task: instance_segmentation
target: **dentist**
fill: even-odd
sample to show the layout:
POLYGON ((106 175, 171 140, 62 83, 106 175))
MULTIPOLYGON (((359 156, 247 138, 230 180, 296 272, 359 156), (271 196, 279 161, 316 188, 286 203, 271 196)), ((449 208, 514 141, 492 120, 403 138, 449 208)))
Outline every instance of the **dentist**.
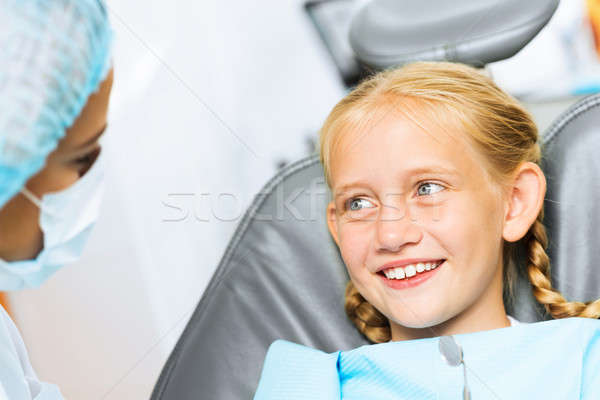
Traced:
MULTIPOLYGON (((113 79, 111 60, 112 33, 103 3, 99 0, 0 0, 0 291, 37 287, 61 267, 77 259, 97 217, 102 194, 103 159, 98 140, 105 130, 109 98, 113 79)), ((0 399, 20 400, 24 399, 48 400, 63 399, 56 385, 40 382, 32 368, 20 334, 5 310, 0 306, 0 399)))

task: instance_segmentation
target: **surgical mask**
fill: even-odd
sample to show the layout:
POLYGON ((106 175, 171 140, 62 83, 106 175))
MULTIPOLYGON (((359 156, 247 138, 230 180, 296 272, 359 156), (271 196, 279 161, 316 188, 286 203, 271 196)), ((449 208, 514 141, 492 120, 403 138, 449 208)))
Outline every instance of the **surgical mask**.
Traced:
POLYGON ((40 208, 40 215, 39 224, 44 236, 43 249, 35 259, 29 260, 8 262, 0 259, 0 290, 12 290, 37 287, 63 266, 79 259, 99 213, 104 187, 104 158, 101 151, 94 163, 87 173, 71 186, 59 192, 44 194, 40 200, 26 188, 21 188, 21 193, 40 208))

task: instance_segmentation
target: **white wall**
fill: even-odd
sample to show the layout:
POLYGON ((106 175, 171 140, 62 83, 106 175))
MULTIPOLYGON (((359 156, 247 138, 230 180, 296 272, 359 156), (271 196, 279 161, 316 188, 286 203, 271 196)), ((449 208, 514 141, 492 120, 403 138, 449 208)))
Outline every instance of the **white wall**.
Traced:
POLYGON ((306 137, 315 134, 328 111, 343 94, 343 88, 309 21, 304 17, 301 0, 270 0, 259 3, 244 1, 129 1, 109 1, 113 24, 116 31, 115 82, 105 147, 108 162, 108 185, 102 215, 80 263, 65 268, 39 289, 21 292, 11 296, 12 307, 38 374, 45 380, 58 383, 67 399, 147 399, 164 363, 219 260, 240 216, 251 198, 276 171, 275 164, 281 160, 293 161, 308 153, 306 137), (168 196, 174 193, 195 193, 195 214, 193 196, 168 196), (219 192, 235 194, 240 203, 236 204, 230 196, 219 196, 219 192), (189 210, 189 216, 180 222, 164 221, 183 218, 189 210), (195 220, 194 214, 209 221, 195 220))

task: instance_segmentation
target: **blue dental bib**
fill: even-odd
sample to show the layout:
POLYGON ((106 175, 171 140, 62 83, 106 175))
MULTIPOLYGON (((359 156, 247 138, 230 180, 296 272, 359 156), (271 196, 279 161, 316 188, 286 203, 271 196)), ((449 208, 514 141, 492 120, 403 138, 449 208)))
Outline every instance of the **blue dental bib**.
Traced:
MULTIPOLYGON (((454 400, 462 398, 463 382, 463 368, 450 366, 442 359, 438 347, 439 337, 362 346, 353 350, 327 353, 282 340, 275 341, 268 350, 255 400, 294 399, 328 400, 337 399, 352 400, 417 399, 454 400)), ((582 318, 568 318, 454 336, 457 342, 462 346, 472 398, 509 400, 514 399, 600 399, 600 321, 582 318)))

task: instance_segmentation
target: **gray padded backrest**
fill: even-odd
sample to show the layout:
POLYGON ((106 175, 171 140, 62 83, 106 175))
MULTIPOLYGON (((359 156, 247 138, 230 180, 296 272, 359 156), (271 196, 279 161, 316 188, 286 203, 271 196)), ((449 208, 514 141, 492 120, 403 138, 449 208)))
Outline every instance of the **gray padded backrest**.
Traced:
POLYGON ((348 278, 343 264, 326 228, 325 213, 328 195, 318 157, 313 156, 286 167, 265 186, 243 218, 199 304, 167 363, 155 388, 153 399, 207 399, 216 400, 251 399, 257 385, 267 347, 276 339, 282 338, 329 351, 353 348, 367 343, 353 327, 343 312, 343 291, 348 278))
POLYGON ((431 61, 454 61, 477 66, 511 57, 527 44, 543 27, 552 16, 558 4, 558 0, 417 0, 374 0, 361 9, 353 19, 350 31, 350 43, 358 59, 370 66, 379 69, 403 64, 410 61, 424 60, 431 61))
MULTIPOLYGON (((367 343, 347 319, 343 310, 343 291, 348 278, 336 247, 329 237, 325 222, 325 208, 328 197, 317 157, 313 156, 286 167, 270 181, 248 210, 190 321, 169 359, 155 388, 153 399, 185 400, 192 399, 229 400, 251 399, 258 381, 267 347, 276 339, 285 339, 329 352, 353 348, 367 343)), ((600 96, 592 96, 571 107, 544 135, 544 164, 548 185, 545 207, 550 240, 550 251, 555 284, 570 299, 591 300, 600 297, 600 271, 596 266, 600 261, 598 223, 600 219, 600 185, 598 181, 600 162, 597 155, 600 148, 600 96)), ((538 312, 526 279, 522 278, 519 285, 517 301, 509 312, 526 322, 546 318, 538 312)))

